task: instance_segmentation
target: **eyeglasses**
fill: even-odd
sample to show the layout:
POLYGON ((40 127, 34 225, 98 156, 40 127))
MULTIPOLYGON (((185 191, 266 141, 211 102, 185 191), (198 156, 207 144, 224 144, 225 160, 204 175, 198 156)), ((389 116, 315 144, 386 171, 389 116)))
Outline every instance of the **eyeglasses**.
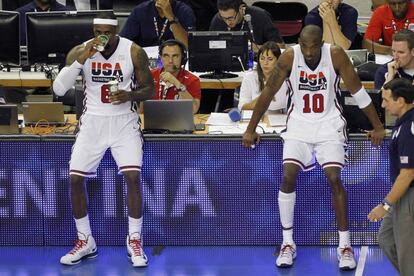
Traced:
POLYGON ((219 13, 219 19, 220 17, 223 21, 227 22, 231 22, 235 21, 238 15, 239 11, 237 11, 235 15, 230 17, 222 17, 219 13))

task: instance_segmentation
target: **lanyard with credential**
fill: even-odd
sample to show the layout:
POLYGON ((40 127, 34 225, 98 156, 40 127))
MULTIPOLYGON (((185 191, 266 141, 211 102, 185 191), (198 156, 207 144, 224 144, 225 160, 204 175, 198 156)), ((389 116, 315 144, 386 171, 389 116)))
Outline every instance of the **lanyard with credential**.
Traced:
MULTIPOLYGON (((393 32, 396 33, 398 32, 396 24, 393 18, 391 24, 392 24, 393 32)), ((406 19, 405 23, 404 24, 404 28, 402 29, 408 29, 409 24, 409 22, 410 24, 409 19, 406 19)))
POLYGON ((156 34, 158 38, 159 43, 160 42, 163 35, 164 35, 166 28, 168 24, 168 19, 166 18, 163 25, 161 32, 161 33, 159 32, 158 23, 156 18, 155 16, 153 17, 155 32, 156 30, 156 34))

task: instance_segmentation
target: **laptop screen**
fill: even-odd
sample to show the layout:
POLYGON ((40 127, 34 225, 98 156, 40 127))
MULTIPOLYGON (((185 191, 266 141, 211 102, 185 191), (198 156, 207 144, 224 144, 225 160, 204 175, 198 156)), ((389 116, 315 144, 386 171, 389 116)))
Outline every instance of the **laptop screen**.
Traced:
POLYGON ((367 62, 368 58, 368 53, 367 49, 359 49, 355 50, 347 50, 346 53, 354 66, 358 66, 362 64, 367 62))
POLYGON ((39 122, 51 124, 64 125, 65 123, 63 103, 59 102, 23 102, 22 105, 23 109, 23 113, 25 124, 35 124, 39 122))
POLYGON ((144 101, 144 129, 146 132, 163 133, 190 133, 194 131, 193 105, 193 101, 191 100, 152 100, 144 101))

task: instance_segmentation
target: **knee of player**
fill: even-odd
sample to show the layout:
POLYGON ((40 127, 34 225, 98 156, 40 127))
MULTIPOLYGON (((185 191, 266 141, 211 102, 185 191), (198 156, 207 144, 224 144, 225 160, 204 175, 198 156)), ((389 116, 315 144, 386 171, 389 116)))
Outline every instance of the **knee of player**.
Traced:
POLYGON ((126 181, 128 186, 132 185, 133 186, 137 186, 139 183, 139 172, 137 171, 124 171, 123 173, 125 181, 126 181))
POLYGON ((72 189, 83 188, 84 180, 85 178, 83 176, 77 175, 72 174, 71 176, 70 174, 70 182, 72 189))
POLYGON ((331 186, 332 188, 336 188, 340 189, 342 188, 342 184, 340 174, 336 173, 327 173, 326 176, 328 182, 331 186))

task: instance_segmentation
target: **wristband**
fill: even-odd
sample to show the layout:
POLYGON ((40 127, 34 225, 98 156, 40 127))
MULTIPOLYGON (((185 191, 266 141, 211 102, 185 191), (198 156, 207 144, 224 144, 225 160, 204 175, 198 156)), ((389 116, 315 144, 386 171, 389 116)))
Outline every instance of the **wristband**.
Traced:
POLYGON ((355 93, 351 94, 354 99, 358 105, 359 108, 362 109, 368 106, 372 101, 370 97, 366 91, 364 87, 363 86, 360 90, 355 93))

